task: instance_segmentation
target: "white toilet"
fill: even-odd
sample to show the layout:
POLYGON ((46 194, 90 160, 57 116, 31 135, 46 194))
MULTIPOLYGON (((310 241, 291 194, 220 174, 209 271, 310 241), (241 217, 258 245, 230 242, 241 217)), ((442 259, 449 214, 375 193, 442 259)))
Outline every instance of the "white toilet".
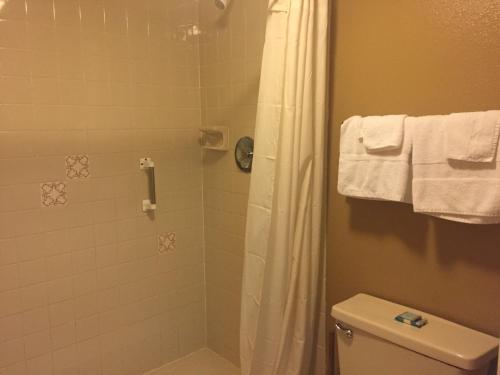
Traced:
POLYGON ((332 316, 336 319, 338 355, 341 375, 486 375, 498 353, 498 339, 417 310, 390 302, 364 294, 359 294, 332 307, 332 316), (396 321, 395 316, 408 311, 413 312, 427 319, 428 323, 420 328, 396 321))

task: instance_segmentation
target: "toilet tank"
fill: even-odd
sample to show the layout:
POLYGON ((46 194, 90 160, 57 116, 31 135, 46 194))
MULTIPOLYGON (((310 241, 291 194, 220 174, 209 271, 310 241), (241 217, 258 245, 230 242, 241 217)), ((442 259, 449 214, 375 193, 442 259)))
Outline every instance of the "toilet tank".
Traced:
POLYGON ((359 294, 332 307, 331 315, 337 320, 337 351, 341 375, 487 375, 492 363, 498 352, 498 339, 437 317, 430 314, 364 294, 359 294), (429 322, 424 327, 418 328, 395 320, 396 316, 408 311, 421 315, 429 322))

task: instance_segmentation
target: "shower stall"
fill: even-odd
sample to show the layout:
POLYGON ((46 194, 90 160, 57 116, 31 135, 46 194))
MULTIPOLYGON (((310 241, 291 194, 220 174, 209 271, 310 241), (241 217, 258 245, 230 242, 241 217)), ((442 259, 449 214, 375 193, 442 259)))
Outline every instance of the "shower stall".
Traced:
MULTIPOLYGON (((34 374, 141 375, 196 351, 193 367, 221 362, 220 374, 234 374, 239 360, 238 343, 245 220, 249 177, 235 165, 232 151, 202 150, 199 143, 200 128, 219 126, 228 128, 230 150, 242 136, 253 136, 267 4, 266 0, 211 1, 207 0, 3 0, 0 9, 0 375, 34 374)), ((176 362, 157 374, 189 374, 189 364, 176 362)))

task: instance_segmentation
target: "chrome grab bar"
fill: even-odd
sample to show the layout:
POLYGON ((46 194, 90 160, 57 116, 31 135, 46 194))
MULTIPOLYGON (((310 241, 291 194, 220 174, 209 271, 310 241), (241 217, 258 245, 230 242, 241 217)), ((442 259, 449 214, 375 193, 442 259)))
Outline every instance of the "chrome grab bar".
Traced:
POLYGON ((156 210, 156 197, 155 174, 155 165, 151 158, 140 158, 140 169, 145 170, 148 175, 148 181, 149 199, 143 200, 142 205, 144 212, 156 210))
POLYGON ((335 325, 335 327, 337 330, 337 331, 341 333, 345 336, 350 339, 352 339, 353 335, 353 331, 350 329, 345 327, 339 322, 338 321, 335 325))

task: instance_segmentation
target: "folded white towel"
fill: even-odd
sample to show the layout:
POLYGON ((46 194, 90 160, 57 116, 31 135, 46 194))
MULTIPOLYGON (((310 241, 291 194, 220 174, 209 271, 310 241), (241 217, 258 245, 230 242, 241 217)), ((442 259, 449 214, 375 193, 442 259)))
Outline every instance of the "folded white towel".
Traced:
POLYGON ((402 147, 404 132, 404 121, 407 116, 405 115, 388 115, 384 116, 369 116, 362 119, 362 122, 359 137, 366 149, 371 152, 375 152, 399 149, 402 147))
POLYGON ((469 223, 481 224, 500 223, 500 161, 489 163, 473 163, 460 160, 449 160, 444 147, 446 134, 446 124, 447 116, 429 116, 417 118, 408 117, 406 122, 412 130, 413 138, 413 182, 412 186, 413 196, 413 203, 415 212, 425 213, 445 219, 469 223))
POLYGON ((488 111, 486 112, 460 113, 452 114, 446 117, 445 121, 446 133, 446 143, 447 157, 451 159, 475 162, 493 162, 496 156, 499 138, 500 128, 500 111, 488 111))
POLYGON ((345 121, 342 125, 341 130, 339 167, 338 186, 338 192, 343 195, 369 199, 397 201, 411 203, 411 164, 410 160, 411 146, 411 134, 405 130, 402 145, 396 150, 387 150, 375 153, 369 153, 359 138, 361 128, 363 120, 360 116, 354 116, 345 121))

